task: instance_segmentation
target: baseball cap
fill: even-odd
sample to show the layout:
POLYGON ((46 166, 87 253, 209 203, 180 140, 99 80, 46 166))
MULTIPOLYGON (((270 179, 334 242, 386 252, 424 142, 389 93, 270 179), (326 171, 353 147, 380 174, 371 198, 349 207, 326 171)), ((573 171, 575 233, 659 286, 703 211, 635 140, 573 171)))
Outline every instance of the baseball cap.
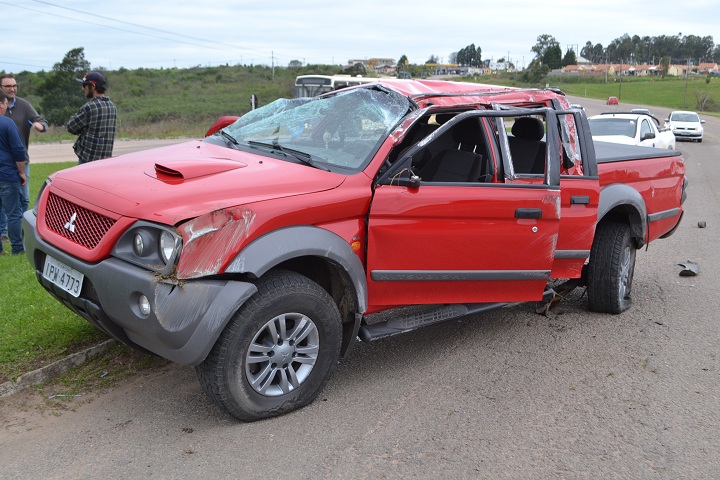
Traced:
POLYGON ((106 81, 105 77, 101 73, 92 71, 87 73, 86 73, 82 79, 76 78, 75 80, 81 83, 86 84, 93 84, 96 88, 99 87, 101 88, 105 86, 106 81))

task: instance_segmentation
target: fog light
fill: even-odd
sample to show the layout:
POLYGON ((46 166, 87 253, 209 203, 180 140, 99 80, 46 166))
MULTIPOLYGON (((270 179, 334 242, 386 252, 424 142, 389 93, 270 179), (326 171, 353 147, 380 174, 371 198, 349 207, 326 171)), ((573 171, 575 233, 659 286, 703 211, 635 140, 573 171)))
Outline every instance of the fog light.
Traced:
POLYGON ((134 249, 136 255, 141 257, 143 256, 144 246, 144 242, 141 234, 140 233, 136 233, 134 237, 133 244, 134 249))
POLYGON ((140 295, 138 303, 140 312, 144 315, 146 316, 150 314, 151 312, 151 308, 150 303, 147 297, 143 295, 140 295))

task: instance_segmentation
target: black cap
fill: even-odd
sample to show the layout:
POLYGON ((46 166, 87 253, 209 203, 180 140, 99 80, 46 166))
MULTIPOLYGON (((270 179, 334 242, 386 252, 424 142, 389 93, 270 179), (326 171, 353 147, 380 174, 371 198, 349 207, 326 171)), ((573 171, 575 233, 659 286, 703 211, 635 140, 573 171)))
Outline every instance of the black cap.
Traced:
POLYGON ((85 74, 82 79, 76 78, 76 82, 77 81, 84 84, 91 84, 98 88, 104 88, 106 81, 105 77, 101 73, 92 71, 85 74))

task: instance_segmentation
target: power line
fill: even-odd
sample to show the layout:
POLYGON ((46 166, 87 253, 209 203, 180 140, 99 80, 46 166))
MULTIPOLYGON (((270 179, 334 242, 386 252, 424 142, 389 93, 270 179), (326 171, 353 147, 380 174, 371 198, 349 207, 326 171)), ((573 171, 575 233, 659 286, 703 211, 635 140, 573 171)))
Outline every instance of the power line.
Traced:
MULTIPOLYGON (((219 42, 191 36, 184 33, 180 34, 173 32, 156 28, 112 18, 75 9, 40 0, 31 0, 33 1, 61 9, 67 10, 85 15, 128 25, 152 31, 190 39, 212 44, 213 45, 219 45, 232 46, 219 42)), ((143 33, 135 32, 141 35, 143 33)))
POLYGON ((63 15, 52 13, 31 8, 12 4, 0 1, 0 4, 6 5, 30 11, 75 21, 117 30, 125 32, 164 40, 177 42, 204 48, 213 48, 206 46, 180 40, 174 40, 166 38, 134 31, 112 26, 75 18, 68 17, 63 15))
MULTIPOLYGON (((211 47, 189 43, 192 45, 222 50, 219 46, 223 46, 231 49, 235 52, 239 51, 242 47, 236 44, 230 44, 219 41, 216 39, 211 40, 199 37, 191 36, 184 32, 178 33, 144 25, 126 21, 91 13, 41 0, 31 0, 39 3, 85 15, 123 24, 160 33, 171 35, 177 37, 190 39, 209 44, 211 47)), ((162 38, 169 41, 179 41, 182 43, 188 43, 181 40, 174 40, 161 37, 154 38, 162 38)), ((243 52, 251 55, 262 56, 255 52, 243 52)), ((145 35, 140 32, 130 32, 140 35, 145 35)), ((262 52, 264 55, 270 52, 262 52)))

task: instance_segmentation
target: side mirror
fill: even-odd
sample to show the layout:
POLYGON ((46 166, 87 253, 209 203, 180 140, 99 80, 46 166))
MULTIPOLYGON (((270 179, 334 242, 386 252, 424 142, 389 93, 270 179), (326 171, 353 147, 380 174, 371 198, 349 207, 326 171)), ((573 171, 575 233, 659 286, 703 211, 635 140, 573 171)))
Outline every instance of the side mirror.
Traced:
POLYGON ((653 139, 657 136, 652 132, 647 132, 641 139, 642 140, 640 141, 649 139, 653 139))

